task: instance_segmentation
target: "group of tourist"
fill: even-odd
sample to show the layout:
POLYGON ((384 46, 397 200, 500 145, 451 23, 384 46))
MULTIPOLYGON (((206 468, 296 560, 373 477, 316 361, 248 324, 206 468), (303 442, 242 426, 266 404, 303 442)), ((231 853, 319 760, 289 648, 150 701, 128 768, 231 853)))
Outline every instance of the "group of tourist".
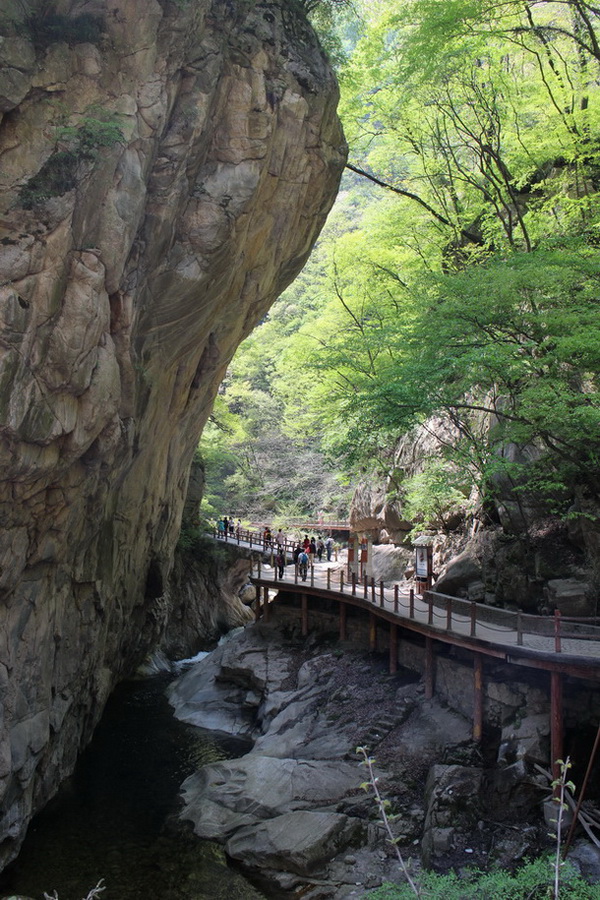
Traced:
MULTIPOLYGON (((325 539, 320 535, 316 537, 305 534, 303 540, 298 540, 295 544, 292 554, 294 565, 302 580, 307 580, 308 572, 314 565, 315 559, 320 563, 325 555, 327 561, 331 561, 334 547, 334 539, 330 536, 325 539)), ((279 578, 283 578, 287 563, 286 552, 287 538, 280 526, 274 535, 269 525, 265 525, 261 532, 263 546, 265 550, 272 549, 275 553, 274 561, 279 578)), ((225 516, 217 522, 220 537, 234 536, 241 537, 242 526, 240 518, 235 522, 233 516, 225 516)))
MULTIPOLYGON (((293 561, 297 571, 303 581, 307 579, 309 569, 314 566, 315 558, 320 562, 324 559, 322 555, 326 554, 327 562, 331 560, 334 542, 331 536, 324 540, 320 535, 316 539, 305 534, 303 541, 297 541, 292 553, 293 561)), ((276 536, 277 550, 276 561, 279 579, 283 577, 286 562, 285 549, 285 538, 280 530, 276 536), (281 534, 281 541, 277 539, 281 534)))
POLYGON ((236 524, 233 517, 224 516, 223 518, 218 520, 218 528, 219 536, 235 535, 240 536, 242 526, 239 517, 236 524))

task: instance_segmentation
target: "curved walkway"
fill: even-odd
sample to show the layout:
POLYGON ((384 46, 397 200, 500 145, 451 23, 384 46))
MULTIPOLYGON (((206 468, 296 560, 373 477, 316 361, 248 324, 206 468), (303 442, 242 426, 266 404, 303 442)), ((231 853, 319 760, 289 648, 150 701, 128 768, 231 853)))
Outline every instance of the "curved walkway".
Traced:
MULTIPOLYGON (((309 617, 309 599, 338 601, 340 638, 346 635, 346 617, 348 605, 364 610, 370 617, 370 647, 377 649, 377 619, 389 623, 389 657, 391 674, 397 670, 399 628, 422 634, 425 641, 425 699, 433 697, 435 681, 435 644, 441 641, 471 651, 473 660, 473 740, 482 741, 484 717, 484 657, 491 657, 500 662, 548 671, 550 702, 549 710, 550 756, 554 784, 558 784, 560 776, 560 761, 563 757, 563 684, 565 675, 593 683, 600 680, 600 628, 594 620, 568 619, 557 614, 551 617, 535 616, 500 609, 428 591, 422 596, 402 589, 399 584, 347 581, 339 565, 317 562, 304 582, 292 566, 286 567, 283 578, 278 579, 276 568, 261 561, 265 554, 272 564, 272 547, 264 547, 259 533, 233 535, 233 543, 242 549, 255 551, 257 558, 252 560, 251 579, 257 588, 256 616, 268 621, 271 591, 276 590, 275 599, 283 600, 287 594, 299 595, 302 633, 308 635, 309 617)), ((289 544, 285 549, 289 559, 289 544)))
MULTIPOLYGON (((349 583, 338 563, 316 562, 305 581, 301 580, 293 566, 287 564, 283 579, 278 579, 276 569, 271 565, 261 563, 260 558, 253 566, 251 581, 264 590, 292 590, 296 593, 335 600, 366 610, 378 618, 438 640, 501 659, 513 664, 558 671, 592 680, 600 679, 600 625, 589 619, 576 619, 559 616, 537 616, 505 610, 429 591, 421 596, 396 583, 375 583, 372 579, 349 583)), ((270 557, 273 548, 265 546, 259 533, 243 532, 227 539, 228 543, 270 557)), ((285 555, 290 558, 293 544, 288 544, 285 555)), ((214 533, 219 542, 225 539, 214 533)))

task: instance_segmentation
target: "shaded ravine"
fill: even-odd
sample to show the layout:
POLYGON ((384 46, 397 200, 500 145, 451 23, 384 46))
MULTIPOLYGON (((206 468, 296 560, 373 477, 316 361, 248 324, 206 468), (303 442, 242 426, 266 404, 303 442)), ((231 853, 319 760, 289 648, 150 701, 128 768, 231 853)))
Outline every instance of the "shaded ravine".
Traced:
POLYGON ((93 740, 80 759, 74 773, 42 813, 33 820, 19 858, 0 875, 0 897, 16 892, 40 900, 46 892, 56 891, 60 900, 80 900, 102 877, 106 886, 101 900, 221 900, 259 900, 266 897, 228 866, 222 848, 213 843, 200 840, 174 816, 180 783, 201 764, 242 755, 249 748, 243 742, 187 725, 175 719, 164 694, 168 677, 160 675, 121 684, 110 699, 93 740))

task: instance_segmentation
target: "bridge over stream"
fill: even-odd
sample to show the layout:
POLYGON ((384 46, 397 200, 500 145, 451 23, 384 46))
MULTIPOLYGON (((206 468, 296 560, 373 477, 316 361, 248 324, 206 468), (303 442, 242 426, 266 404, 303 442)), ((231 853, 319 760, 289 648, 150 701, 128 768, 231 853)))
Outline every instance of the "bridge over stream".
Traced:
MULTIPOLYGON (((502 609, 428 590, 420 594, 397 583, 376 582, 366 576, 359 580, 338 562, 316 562, 309 570, 306 580, 302 580, 295 566, 287 564, 281 579, 274 563, 275 547, 264 542, 262 533, 239 530, 231 536, 213 532, 215 539, 253 552, 251 579, 257 589, 256 618, 268 622, 271 605, 292 595, 297 599, 303 636, 309 632, 311 610, 317 611, 324 602, 337 608, 340 640, 346 640, 348 607, 358 610, 369 618, 369 643, 372 650, 377 649, 378 634, 377 623, 386 622, 390 673, 396 672, 398 665, 398 638, 402 630, 420 634, 425 642, 425 697, 431 699, 434 689, 436 647, 441 643, 453 645, 469 652, 473 660, 473 739, 480 742, 483 729, 483 661, 487 656, 498 662, 547 672, 550 680, 550 716, 551 758, 554 764, 553 777, 559 778, 558 760, 563 759, 563 680, 566 676, 596 685, 600 682, 600 619, 565 617, 557 610, 554 615, 540 616, 502 609)), ((286 563, 291 560, 294 543, 285 542, 286 563)))

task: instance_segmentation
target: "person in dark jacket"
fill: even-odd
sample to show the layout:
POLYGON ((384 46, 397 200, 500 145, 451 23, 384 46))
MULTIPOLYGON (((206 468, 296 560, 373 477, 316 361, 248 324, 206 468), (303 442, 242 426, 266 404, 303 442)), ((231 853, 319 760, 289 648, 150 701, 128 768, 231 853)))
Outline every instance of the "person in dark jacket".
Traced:
POLYGON ((284 573, 286 561, 285 554, 283 547, 279 546, 275 561, 277 569, 278 574, 278 578, 281 579, 284 577, 284 573))

